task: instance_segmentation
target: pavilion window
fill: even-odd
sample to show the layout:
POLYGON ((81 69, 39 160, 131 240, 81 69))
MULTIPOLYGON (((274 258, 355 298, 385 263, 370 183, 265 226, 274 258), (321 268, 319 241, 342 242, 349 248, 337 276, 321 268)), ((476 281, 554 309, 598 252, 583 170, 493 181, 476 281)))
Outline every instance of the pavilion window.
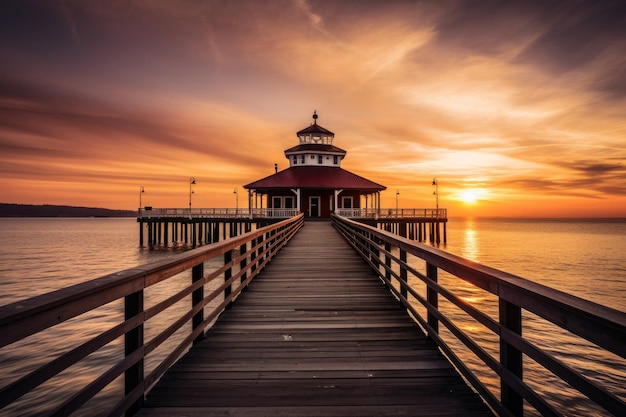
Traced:
POLYGON ((323 164, 323 157, 322 155, 318 155, 318 164, 323 164))
POLYGON ((336 156, 333 156, 333 162, 336 166, 338 163, 338 156, 334 155, 336 156))
POLYGON ((301 155, 301 163, 304 164, 305 162, 305 155, 303 155, 305 154, 301 155))

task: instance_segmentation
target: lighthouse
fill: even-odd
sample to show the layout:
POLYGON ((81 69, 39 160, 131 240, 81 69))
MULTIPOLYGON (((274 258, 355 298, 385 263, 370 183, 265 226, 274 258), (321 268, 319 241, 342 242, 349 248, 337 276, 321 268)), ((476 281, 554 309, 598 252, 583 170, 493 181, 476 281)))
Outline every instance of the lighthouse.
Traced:
POLYGON ((249 191, 249 206, 260 204, 262 208, 264 200, 268 209, 294 209, 305 214, 306 219, 327 218, 337 209, 360 209, 364 201, 366 208, 380 208, 380 192, 387 188, 384 186, 341 168, 341 163, 347 152, 333 144, 335 134, 317 123, 318 115, 314 111, 312 124, 296 133, 298 144, 284 151, 286 157, 289 161, 289 168, 281 171, 276 170, 274 174, 250 183, 243 187, 249 191))

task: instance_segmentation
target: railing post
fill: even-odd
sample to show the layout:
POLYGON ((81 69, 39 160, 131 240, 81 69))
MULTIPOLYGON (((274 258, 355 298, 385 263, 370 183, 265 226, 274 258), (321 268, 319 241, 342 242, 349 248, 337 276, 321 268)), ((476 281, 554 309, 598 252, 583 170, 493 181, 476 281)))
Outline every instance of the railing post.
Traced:
MULTIPOLYGON (((244 271, 247 265, 247 257, 244 257, 240 262, 240 271, 244 271)), ((245 254, 247 251, 247 242, 244 242, 240 247, 240 254, 245 254)), ((247 278, 247 272, 243 272, 241 276, 240 281, 242 284, 247 278)), ((245 287, 243 290, 245 291, 245 287)))
POLYGON ((265 243, 264 242, 266 236, 264 232, 263 234, 260 234, 257 238, 257 243, 258 247, 257 252, 258 261, 262 263, 265 257, 263 255, 265 243))
POLYGON ((370 259, 372 262, 377 271, 377 273, 380 273, 379 268, 380 270, 380 265, 378 260, 380 255, 380 251, 377 245, 375 244, 374 239, 375 239, 371 233, 367 233, 367 239, 369 243, 370 249, 371 250, 370 259))
MULTIPOLYGON (((226 265, 232 261, 232 249, 224 253, 224 264, 226 265)), ((232 275, 232 268, 230 267, 224 271, 224 281, 226 282, 231 279, 232 275)), ((229 297, 232 291, 232 284, 225 287, 224 294, 225 299, 229 297)), ((230 309, 232 306, 232 300, 226 307, 226 309, 230 309)))
MULTIPOLYGON (((500 358, 501 366, 517 377, 521 380, 523 379, 523 361, 522 352, 510 345, 501 336, 500 341, 500 358)), ((522 319, 521 308, 511 303, 500 298, 499 305, 500 325, 505 328, 521 336, 522 330, 522 319)), ((501 375, 501 400, 503 405, 507 409, 515 416, 519 417, 523 416, 523 398, 512 388, 504 382, 504 378, 501 375)))
POLYGON ((257 238, 253 238, 251 242, 251 249, 252 251, 250 255, 251 268, 250 269, 252 274, 254 274, 257 268, 257 264, 256 259, 257 255, 257 251, 253 249, 256 245, 257 241, 257 238))
MULTIPOLYGON (((204 277, 204 270, 203 272, 204 262, 192 267, 192 282, 194 283, 203 279, 204 277)), ((203 301, 204 295, 204 286, 202 285, 201 287, 193 291, 192 296, 192 308, 203 301)), ((204 309, 202 309, 192 317, 192 332, 201 325, 204 319, 203 313, 204 309)), ((203 332, 194 339, 193 344, 200 342, 204 337, 204 332, 203 332)))
POLYGON ((387 242, 386 241, 384 245, 385 251, 385 264, 387 268, 385 268, 385 276, 387 280, 390 280, 392 275, 390 270, 391 266, 391 258, 389 254, 391 250, 391 244, 387 242))
MULTIPOLYGON (((429 286, 427 286, 427 301, 434 309, 438 310, 438 295, 437 291, 429 286)), ((436 283, 438 280, 437 271, 437 267, 427 262, 426 266, 426 270, 428 279, 436 283)), ((439 328, 438 323, 438 319, 429 311, 427 314, 427 320, 429 325, 435 333, 438 333, 439 328)))
MULTIPOLYGON (((143 384, 144 378, 144 362, 142 354, 142 359, 128 368, 125 372, 125 395, 129 394, 137 387, 143 384)), ((127 332, 124 337, 125 342, 124 349, 124 353, 126 357, 131 355, 139 349, 143 349, 144 339, 144 326, 142 320, 142 324, 127 332)), ((125 320, 129 320, 139 314, 143 314, 144 304, 143 289, 124 297, 125 320)), ((126 411, 125 416, 133 416, 143 405, 144 399, 143 395, 133 403, 126 411)))
MULTIPOLYGON (((406 299, 408 295, 406 285, 408 282, 408 275, 406 267, 400 264, 400 280, 401 278, 400 288, 401 296, 406 299)), ((406 264, 407 260, 407 251, 400 249, 400 260, 406 264)))
POLYGON ((268 260, 271 258, 271 254, 270 249, 271 245, 272 231, 270 231, 265 233, 264 238, 264 253, 265 251, 264 257, 263 255, 264 260, 268 260))

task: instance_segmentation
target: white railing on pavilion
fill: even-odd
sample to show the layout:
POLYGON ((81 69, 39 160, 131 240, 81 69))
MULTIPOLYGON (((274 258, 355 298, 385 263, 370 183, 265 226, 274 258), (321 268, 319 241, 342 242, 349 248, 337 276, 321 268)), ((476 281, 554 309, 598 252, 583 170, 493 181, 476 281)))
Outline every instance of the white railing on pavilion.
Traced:
POLYGON ((373 208, 355 208, 351 209, 337 209, 334 213, 340 216, 350 218, 372 218, 376 219, 381 218, 417 218, 440 219, 447 219, 447 209, 443 208, 436 209, 428 208, 413 208, 391 209, 383 208, 379 209, 373 208))
MULTIPOLYGON (((289 218, 299 214, 298 209, 294 208, 202 208, 144 208, 139 210, 139 218, 161 218, 165 217, 176 218, 238 218, 289 218)), ((373 208, 354 208, 352 209, 337 209, 334 213, 340 216, 350 218, 369 218, 376 219, 415 218, 438 219, 447 219, 447 209, 443 208, 436 209, 430 208, 401 208, 403 209, 383 208, 379 209, 373 208)))
POLYGON ((287 209, 257 208, 191 208, 155 208, 145 209, 139 210, 139 218, 146 218, 156 217, 161 218, 165 217, 178 218, 184 217, 199 218, 276 218, 289 218, 298 215, 299 211, 295 208, 287 209))

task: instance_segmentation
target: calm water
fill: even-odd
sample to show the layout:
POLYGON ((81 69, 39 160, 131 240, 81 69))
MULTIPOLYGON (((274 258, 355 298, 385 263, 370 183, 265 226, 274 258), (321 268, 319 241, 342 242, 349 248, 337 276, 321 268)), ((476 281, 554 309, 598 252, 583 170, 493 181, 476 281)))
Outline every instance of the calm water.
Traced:
MULTIPOLYGON (((448 226, 448 244, 442 249, 478 262, 624 312, 626 295, 626 219, 614 220, 569 220, 453 219, 448 226)), ((605 384, 622 399, 626 399, 626 369, 623 359, 604 352, 587 342, 571 336, 559 328, 524 311, 524 336, 588 378, 605 384)), ((560 380, 525 358, 524 374, 532 388, 545 394, 562 414, 575 416, 606 415, 605 411, 574 394, 560 380)), ((480 306, 481 310, 497 319, 497 299, 470 285, 450 276, 443 275, 440 280, 468 301, 480 306)), ((445 302, 440 307, 456 318, 463 329, 474 337, 483 348, 498 359, 498 341, 496 337, 479 329, 473 320, 445 302)), ((480 377, 482 381, 498 392, 499 380, 468 351, 462 357, 480 377)), ((451 335, 447 340, 463 351, 459 343, 455 343, 451 335)))
MULTIPOLYGON (((626 292, 626 221, 452 219, 448 226, 448 242, 442 249, 476 261, 623 311, 626 292)), ((135 219, 90 218, 86 219, 0 219, 0 305, 5 304, 169 256, 168 251, 152 251, 138 247, 138 226, 135 219)), ((85 328, 83 317, 56 327, 67 337, 43 335, 36 340, 27 340, 0 351, 1 381, 2 386, 43 361, 66 349, 70 338, 73 346, 97 333, 98 329, 85 328)), ((121 340, 72 369, 71 375, 62 375, 24 399, 26 404, 0 411, 0 415, 32 415, 43 410, 52 398, 63 398, 63 387, 84 383, 92 378, 93 371, 106 369, 106 361, 121 355, 121 340)), ((528 336, 574 365, 597 354, 592 347, 585 346, 539 324, 528 336)), ((89 315, 101 325, 114 324, 123 314, 122 305, 113 303, 89 315)), ((457 281, 454 285, 470 300, 486 310, 494 310, 494 301, 457 281)), ((117 381, 83 411, 82 415, 98 415, 98 401, 108 401, 122 389, 121 381, 117 381)), ((561 390, 558 384, 531 367, 525 375, 537 374, 540 388, 558 396, 561 390)), ((597 357, 598 368, 590 371, 590 377, 602 380, 607 370, 615 367, 611 358, 597 357)), ((562 411, 569 415, 601 414, 598 410, 591 412, 575 400, 571 400, 562 411)), ((186 283, 188 277, 182 276, 180 282, 175 281, 147 296, 157 300, 186 283)), ((626 369, 617 369, 617 377, 610 377, 607 384, 618 388, 619 394, 625 396, 626 369)), ((491 352, 498 344, 488 336, 478 333, 474 336, 491 352)), ((481 378, 491 385, 495 384, 487 372, 481 378)), ((466 331, 473 332, 469 320, 466 331)), ((480 373, 481 367, 477 362, 473 364, 480 373)), ((159 329, 146 329, 153 333, 159 329)))

